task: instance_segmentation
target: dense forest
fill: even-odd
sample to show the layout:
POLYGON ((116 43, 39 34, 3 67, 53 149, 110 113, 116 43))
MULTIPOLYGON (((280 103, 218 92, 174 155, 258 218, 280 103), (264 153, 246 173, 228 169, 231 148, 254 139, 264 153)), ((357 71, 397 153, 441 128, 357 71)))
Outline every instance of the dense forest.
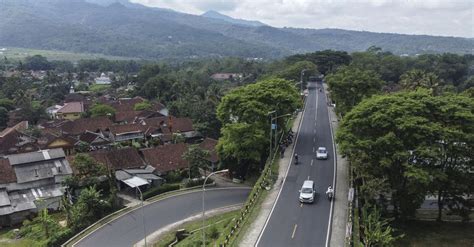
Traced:
MULTIPOLYGON (((226 20, 182 13, 165 9, 151 8, 123 1, 109 5, 98 5, 81 0, 3 0, 0 10, 0 46, 96 53, 119 56, 151 59, 235 56, 249 58, 280 58, 288 55, 328 49, 352 51, 363 51, 374 45, 396 54, 454 53, 461 54, 471 53, 474 46, 474 40, 463 38, 392 34, 352 31, 333 29, 319 29, 275 28, 268 25, 254 26, 230 23, 226 20)), ((110 1, 93 1, 97 3, 101 2, 110 3, 110 1)))

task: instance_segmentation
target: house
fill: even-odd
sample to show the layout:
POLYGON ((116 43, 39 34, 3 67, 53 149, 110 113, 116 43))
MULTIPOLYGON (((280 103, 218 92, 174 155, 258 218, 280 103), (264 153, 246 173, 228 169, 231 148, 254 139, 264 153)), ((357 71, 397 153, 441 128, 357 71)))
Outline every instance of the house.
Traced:
POLYGON ((23 133, 29 126, 27 121, 22 121, 11 127, 9 127, 0 132, 0 154, 10 154, 35 151, 40 148, 35 144, 36 140, 30 136, 23 134, 23 133))
POLYGON ((82 113, 84 112, 84 106, 83 102, 70 102, 66 103, 60 108, 56 111, 56 117, 60 119, 75 120, 80 118, 82 113))
POLYGON ((117 123, 124 124, 128 124, 137 123, 144 119, 155 117, 160 117, 165 116, 160 113, 154 111, 144 110, 142 111, 125 111, 117 112, 114 116, 114 122, 117 123))
POLYGON ((61 199, 64 193, 63 181, 72 174, 72 170, 68 162, 62 149, 52 149, 19 154, 8 155, 0 160, 0 226, 9 226, 19 224, 25 219, 32 216, 40 210, 46 208, 54 210, 59 210, 61 203, 61 199))
POLYGON ((96 78, 95 79, 95 83, 101 85, 107 85, 111 84, 111 80, 105 73, 101 73, 101 76, 96 78))
POLYGON ((114 123, 108 118, 106 117, 98 117, 94 118, 83 118, 72 121, 67 122, 58 127, 62 133, 67 135, 78 136, 88 131, 97 133, 106 129, 114 123))
POLYGON ((78 140, 70 136, 63 136, 58 133, 53 129, 43 129, 41 132, 41 136, 38 137, 36 141, 37 146, 41 149, 49 149, 60 148, 64 151, 66 155, 69 155, 74 153, 74 148, 75 144, 78 140))
POLYGON ((243 78, 243 74, 239 73, 216 73, 210 76, 214 80, 218 81, 233 80, 240 80, 243 78))
POLYGON ((171 141, 173 134, 181 134, 188 142, 197 139, 201 137, 200 133, 194 129, 192 120, 189 118, 178 118, 171 116, 166 117, 157 117, 145 119, 140 122, 141 124, 150 128, 149 132, 152 137, 157 137, 161 139, 163 143, 167 143, 171 141))
POLYGON ((107 128, 106 131, 108 134, 109 139, 114 142, 118 142, 136 140, 141 140, 145 139, 145 133, 147 129, 147 127, 139 124, 126 124, 124 125, 112 125, 107 128))
POLYGON ((141 151, 146 163, 154 167, 159 175, 165 174, 171 171, 179 170, 184 169, 188 169, 188 162, 181 157, 188 149, 188 144, 182 143, 178 143, 176 144, 168 144, 159 146, 154 148, 142 149, 141 151))
POLYGON ((209 157, 206 159, 210 162, 210 166, 211 170, 214 170, 217 166, 219 162, 219 158, 216 148, 218 141, 214 139, 210 138, 205 138, 199 145, 200 148, 209 152, 209 157))
MULTIPOLYGON (((121 98, 117 100, 109 99, 104 99, 102 103, 105 104, 109 105, 115 109, 116 110, 116 114, 121 112, 134 111, 135 111, 135 105, 146 101, 144 98, 140 97, 136 96, 138 97, 130 98, 121 98)), ((159 113, 164 116, 168 116, 168 110, 163 104, 155 102, 149 102, 151 103, 151 107, 150 111, 158 112, 159 113)))
POLYGON ((155 168, 146 164, 139 154, 137 150, 129 147, 121 149, 92 151, 88 153, 94 160, 106 166, 109 170, 113 170, 115 173, 115 177, 117 181, 117 186, 119 190, 127 187, 125 181, 132 179, 144 181, 151 186, 160 186, 164 181, 162 178, 155 174, 155 168))
POLYGON ((81 148, 81 145, 87 148, 89 151, 101 149, 105 148, 111 144, 110 140, 104 136, 101 132, 98 133, 87 131, 86 132, 80 135, 78 140, 75 144, 76 147, 81 148))

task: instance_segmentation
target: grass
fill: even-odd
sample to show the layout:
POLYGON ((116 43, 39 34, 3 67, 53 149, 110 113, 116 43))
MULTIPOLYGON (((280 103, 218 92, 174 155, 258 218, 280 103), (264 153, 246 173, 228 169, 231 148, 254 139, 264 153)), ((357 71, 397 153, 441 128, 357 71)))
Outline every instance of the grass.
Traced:
POLYGON ((25 48, 5 47, 0 47, 1 48, 6 48, 6 51, 0 51, 0 57, 6 56, 8 59, 19 60, 26 58, 27 56, 40 55, 47 57, 48 60, 64 60, 68 61, 75 62, 82 59, 97 59, 102 58, 110 60, 123 60, 138 59, 136 58, 126 57, 103 55, 104 54, 81 53, 69 52, 67 51, 51 50, 29 49, 25 48))
MULTIPOLYGON (((192 222, 186 223, 169 232, 162 237, 159 242, 154 245, 154 247, 166 247, 175 240, 175 234, 176 230, 181 229, 185 229, 189 232, 193 232, 191 235, 179 242, 176 246, 202 246, 202 237, 201 233, 202 221, 198 220, 192 222)), ((215 234, 217 233, 223 232, 223 229, 227 227, 233 220, 238 217, 240 212, 239 210, 229 212, 225 213, 215 216, 206 219, 206 239, 207 245, 211 246, 219 236, 215 234), (215 238, 211 238, 213 232, 215 238)))
POLYGON ((397 242, 396 246, 419 247, 470 247, 474 246, 474 223, 446 222, 422 221, 412 221, 405 223, 396 225, 397 229, 402 231, 406 234, 402 239, 397 242))

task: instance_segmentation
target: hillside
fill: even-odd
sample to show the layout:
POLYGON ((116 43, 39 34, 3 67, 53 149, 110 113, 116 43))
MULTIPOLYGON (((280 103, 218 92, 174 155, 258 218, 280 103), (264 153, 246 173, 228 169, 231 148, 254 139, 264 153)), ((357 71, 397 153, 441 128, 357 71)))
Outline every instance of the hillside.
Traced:
POLYGON ((211 10, 202 14, 201 16, 209 18, 212 18, 222 20, 233 24, 247 26, 251 26, 256 27, 260 26, 264 26, 267 25, 263 23, 258 21, 254 21, 239 19, 234 18, 227 16, 215 11, 211 10))
POLYGON ((120 0, 120 3, 108 0, 0 0, 0 20, 0 46, 91 53, 99 53, 107 55, 152 59, 208 57, 230 56, 276 58, 290 54, 328 49, 352 51, 364 50, 373 45, 378 46, 398 54, 437 53, 451 52, 456 53, 469 53, 473 51, 474 40, 462 38, 389 34, 328 29, 319 29, 276 28, 269 26, 254 26, 231 23, 228 19, 192 15, 159 8, 150 8, 120 0))

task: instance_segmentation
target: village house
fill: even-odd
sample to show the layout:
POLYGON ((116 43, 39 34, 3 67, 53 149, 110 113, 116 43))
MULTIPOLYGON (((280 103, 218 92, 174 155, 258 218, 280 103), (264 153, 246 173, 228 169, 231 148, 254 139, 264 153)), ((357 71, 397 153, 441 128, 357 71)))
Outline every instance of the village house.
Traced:
POLYGON ((75 137, 79 137, 79 136, 87 131, 93 132, 97 133, 106 129, 114 123, 108 118, 106 117, 97 117, 93 118, 83 118, 72 121, 65 122, 57 128, 61 131, 63 135, 70 135, 75 137))
POLYGON ((110 126, 105 130, 108 135, 109 139, 114 142, 130 141, 135 140, 141 140, 145 139, 145 133, 147 129, 147 127, 139 124, 126 124, 124 125, 112 125, 110 126))
POLYGON ((105 73, 101 73, 100 77, 95 78, 95 84, 103 85, 107 85, 111 84, 111 80, 105 73))
POLYGON ((65 103, 62 107, 57 110, 55 116, 59 119, 75 120, 81 118, 81 114, 85 112, 84 110, 84 106, 83 102, 67 102, 69 103, 65 103))
POLYGON ((37 213, 40 209, 47 208, 53 210, 59 210, 62 197, 64 193, 63 181, 72 174, 72 170, 68 162, 62 149, 51 149, 19 154, 7 155, 6 158, 0 158, 0 226, 9 226, 18 224, 37 213))
POLYGON ((200 133, 194 129, 192 121, 190 118, 179 118, 172 116, 166 117, 157 117, 145 119, 141 121, 141 124, 150 128, 149 132, 152 138, 159 138, 164 143, 170 143, 173 139, 173 134, 177 134, 181 135, 185 138, 186 142, 192 142, 197 139, 201 138, 200 133))
POLYGON ((146 163, 150 165, 156 169, 156 173, 160 175, 164 175, 171 171, 175 171, 189 168, 188 162, 181 157, 188 149, 188 144, 182 143, 178 143, 176 144, 169 144, 163 145, 153 148, 142 149, 141 151, 146 163))

